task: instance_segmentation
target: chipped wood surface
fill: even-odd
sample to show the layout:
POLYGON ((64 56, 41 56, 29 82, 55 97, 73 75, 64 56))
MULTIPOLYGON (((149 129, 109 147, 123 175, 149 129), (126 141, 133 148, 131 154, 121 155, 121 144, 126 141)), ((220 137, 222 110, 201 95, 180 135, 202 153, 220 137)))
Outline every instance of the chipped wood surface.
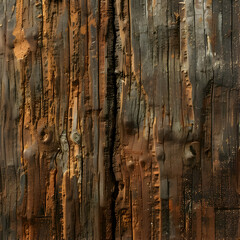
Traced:
POLYGON ((76 239, 160 239, 164 240, 175 239, 240 239, 240 218, 239 101, 239 55, 240 1, 220 0, 146 0, 61 0, 0 0, 0 208, 0 239, 65 239, 69 240, 76 239))

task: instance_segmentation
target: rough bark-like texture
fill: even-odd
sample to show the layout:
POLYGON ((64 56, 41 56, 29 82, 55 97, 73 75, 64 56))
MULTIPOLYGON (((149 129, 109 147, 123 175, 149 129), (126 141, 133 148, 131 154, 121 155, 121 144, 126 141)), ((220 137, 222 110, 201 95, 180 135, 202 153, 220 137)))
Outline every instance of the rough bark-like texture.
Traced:
POLYGON ((0 198, 0 239, 20 240, 75 239, 133 239, 137 240, 156 239, 206 239, 240 239, 240 187, 239 112, 240 0, 42 0, 0 0, 0 198))

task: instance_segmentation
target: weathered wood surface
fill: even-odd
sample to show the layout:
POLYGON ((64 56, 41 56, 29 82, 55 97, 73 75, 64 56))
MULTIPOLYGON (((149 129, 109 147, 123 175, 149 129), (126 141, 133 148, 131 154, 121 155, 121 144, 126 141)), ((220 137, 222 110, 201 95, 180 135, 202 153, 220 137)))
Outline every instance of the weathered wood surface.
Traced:
POLYGON ((240 0, 234 0, 73 0, 0 0, 0 198, 0 239, 27 239, 31 240, 58 239, 136 239, 198 239, 240 239, 240 209, 239 110, 240 0))

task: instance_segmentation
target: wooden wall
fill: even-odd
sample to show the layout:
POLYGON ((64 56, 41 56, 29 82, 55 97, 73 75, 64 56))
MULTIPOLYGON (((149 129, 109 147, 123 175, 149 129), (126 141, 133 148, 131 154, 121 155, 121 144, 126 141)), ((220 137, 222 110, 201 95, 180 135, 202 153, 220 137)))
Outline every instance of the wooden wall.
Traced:
POLYGON ((188 239, 205 240, 240 239, 240 201, 239 112, 240 0, 0 0, 0 240, 95 239, 139 240, 156 239, 188 239))

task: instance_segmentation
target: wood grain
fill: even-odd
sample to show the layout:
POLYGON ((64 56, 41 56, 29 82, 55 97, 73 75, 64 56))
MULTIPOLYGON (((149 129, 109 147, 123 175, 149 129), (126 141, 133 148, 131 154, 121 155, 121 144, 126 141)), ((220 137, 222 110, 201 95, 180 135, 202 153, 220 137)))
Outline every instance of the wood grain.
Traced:
POLYGON ((240 239, 240 210, 239 105, 239 11, 240 1, 220 0, 60 0, 0 0, 0 239, 24 240, 65 239, 116 239, 120 240, 171 239, 240 239))

